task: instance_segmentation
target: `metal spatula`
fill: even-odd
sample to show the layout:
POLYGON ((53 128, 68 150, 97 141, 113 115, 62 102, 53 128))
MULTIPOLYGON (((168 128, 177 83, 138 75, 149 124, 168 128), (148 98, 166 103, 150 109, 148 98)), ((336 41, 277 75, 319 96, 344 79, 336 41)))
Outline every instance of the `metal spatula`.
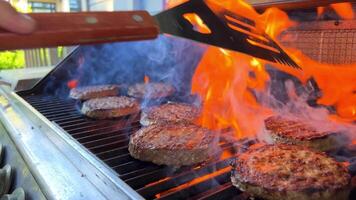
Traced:
POLYGON ((112 12, 62 13, 34 13, 29 15, 37 21, 38 27, 36 31, 29 35, 17 35, 0 29, 0 50, 9 49, 44 47, 68 45, 88 44, 108 42, 150 39, 157 37, 159 32, 166 33, 204 43, 248 54, 255 57, 291 66, 295 68, 299 68, 295 62, 268 36, 264 33, 255 30, 255 22, 251 19, 246 18, 216 5, 207 4, 204 0, 191 0, 161 13, 153 17, 144 11, 112 12), (209 34, 197 31, 191 23, 184 16, 189 13, 193 13, 203 20, 210 30, 209 34))

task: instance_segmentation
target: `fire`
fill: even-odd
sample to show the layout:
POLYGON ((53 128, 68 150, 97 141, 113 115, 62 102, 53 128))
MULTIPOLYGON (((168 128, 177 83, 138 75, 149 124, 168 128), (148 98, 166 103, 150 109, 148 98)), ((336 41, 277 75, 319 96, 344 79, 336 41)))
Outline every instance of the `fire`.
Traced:
POLYGON ((231 166, 224 168, 216 171, 212 173, 196 178, 188 182, 178 186, 165 191, 161 193, 155 195, 156 198, 160 198, 165 195, 172 193, 172 192, 182 190, 191 186, 194 185, 201 183, 205 181, 219 176, 225 173, 229 173, 231 170, 231 166))
MULTIPOLYGON (((345 3, 339 3, 331 4, 330 6, 342 19, 349 20, 354 19, 354 13, 352 8, 352 4, 347 2, 343 2, 345 3)), ((326 10, 326 8, 324 7, 318 7, 317 10, 318 17, 319 19, 326 10)))
POLYGON ((171 8, 183 3, 188 1, 190 0, 166 0, 166 2, 165 7, 167 8, 171 8))
POLYGON ((78 80, 71 80, 67 82, 67 85, 69 89, 71 89, 76 88, 78 84, 78 80))
POLYGON ((258 91, 263 91, 266 85, 265 84, 269 78, 262 63, 255 58, 251 58, 245 55, 238 54, 214 47, 210 47, 201 60, 193 78, 192 92, 200 95, 203 99, 204 104, 201 117, 199 121, 200 124, 211 129, 221 129, 232 126, 235 130, 238 137, 242 137, 242 135, 248 135, 252 136, 259 131, 259 121, 273 112, 270 109, 261 107, 258 103, 250 89, 255 89, 258 91), (221 62, 216 63, 217 59, 221 62))
POLYGON ((350 3, 344 2, 346 3, 337 3, 329 5, 335 10, 335 11, 338 15, 344 19, 353 19, 354 17, 354 13, 352 8, 352 4, 350 3))
POLYGON ((325 11, 325 7, 323 6, 319 7, 317 7, 317 15, 319 19, 325 11))
MULTIPOLYGON (((198 66, 192 81, 192 93, 199 94, 204 102, 199 123, 203 126, 213 129, 222 129, 228 127, 232 127, 236 133, 236 137, 254 136, 262 130, 263 126, 263 120, 268 116, 274 114, 275 111, 267 105, 258 101, 256 96, 267 95, 270 78, 265 68, 265 62, 249 56, 211 46, 207 49, 198 66)), ((319 63, 311 59, 294 49, 286 49, 303 70, 299 70, 273 63, 275 67, 300 79, 303 83, 312 78, 315 80, 322 94, 317 103, 321 105, 332 106, 336 109, 337 117, 330 114, 330 118, 337 119, 343 121, 351 121, 356 120, 356 64, 352 65, 330 65, 319 63)), ((241 0, 206 0, 205 2, 210 6, 219 5, 229 10, 238 14, 254 20, 256 24, 254 31, 263 31, 276 40, 282 31, 297 24, 289 19, 288 15, 282 11, 275 8, 268 9, 262 14, 257 13, 252 6, 241 0)), ((353 18, 353 13, 348 3, 330 5, 342 18, 347 19, 353 18)), ((191 20, 202 30, 206 29, 203 22, 199 22, 196 18, 190 15, 191 20)), ((183 2, 184 1, 169 1, 168 6, 176 5, 183 2)), ((319 7, 318 12, 320 15, 325 9, 319 7)))
POLYGON ((183 15, 184 18, 190 22, 193 26, 195 31, 197 31, 204 34, 210 34, 211 32, 211 31, 201 18, 196 14, 194 13, 187 13, 183 15))
POLYGON ((150 82, 150 78, 146 75, 144 77, 144 83, 146 84, 150 82))

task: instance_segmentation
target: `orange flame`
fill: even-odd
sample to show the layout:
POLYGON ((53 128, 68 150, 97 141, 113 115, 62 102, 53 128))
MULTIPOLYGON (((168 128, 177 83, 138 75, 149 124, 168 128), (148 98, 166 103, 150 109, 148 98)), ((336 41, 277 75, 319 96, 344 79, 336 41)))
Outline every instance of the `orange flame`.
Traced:
POLYGON ((150 78, 149 77, 145 75, 144 78, 144 83, 146 84, 150 82, 150 78))
MULTIPOLYGON (((354 19, 354 10, 353 12, 352 4, 347 2, 343 2, 345 3, 340 3, 330 4, 330 6, 342 19, 349 20, 354 19)), ((326 7, 319 7, 318 6, 317 11, 318 18, 320 18, 326 10, 326 7)))
MULTIPOLYGON (((222 129, 228 127, 234 128, 237 137, 255 136, 264 127, 263 121, 267 116, 271 115, 276 111, 265 106, 258 102, 255 95, 267 93, 267 88, 270 78, 265 69, 265 63, 255 58, 245 55, 211 46, 207 50, 200 62, 194 75, 192 83, 192 92, 201 96, 204 103, 199 123, 203 126, 213 129, 222 129)), ((318 101, 319 104, 336 107, 338 117, 330 115, 333 120, 338 119, 342 121, 349 121, 356 120, 356 64, 352 65, 330 65, 318 63, 304 55, 299 51, 294 49, 287 49, 289 53, 303 70, 298 70, 277 64, 274 64, 275 67, 296 77, 305 84, 309 78, 314 78, 322 93, 322 97, 318 101)), ((296 25, 294 21, 289 20, 288 15, 282 11, 275 8, 268 9, 262 14, 257 13, 252 6, 241 0, 205 0, 209 6, 219 5, 229 10, 238 14, 254 20, 257 23, 255 28, 251 27, 251 30, 258 34, 261 31, 265 32, 274 39, 278 38, 280 33, 288 28, 296 25)), ((348 4, 331 5, 344 19, 353 17, 353 13, 349 8, 348 4)), ((323 8, 319 8, 318 11, 321 15, 323 8)), ((202 23, 195 22, 197 26, 202 25, 202 23)), ((175 1, 176 4, 182 1, 175 1)))
POLYGON ((354 18, 354 14, 352 6, 352 4, 350 3, 344 2, 346 3, 338 3, 332 4, 330 5, 341 18, 342 16, 342 19, 352 19, 354 18))
POLYGON ((321 6, 323 7, 317 7, 317 18, 319 19, 325 11, 325 7, 321 6))
POLYGON ((211 32, 211 31, 204 22, 197 14, 193 13, 187 13, 183 15, 184 18, 190 22, 193 26, 195 31, 197 31, 204 34, 210 34, 211 32))
POLYGON ((165 7, 167 8, 171 8, 183 3, 188 1, 190 0, 166 0, 166 2, 165 7))
POLYGON ((165 191, 161 193, 155 195, 156 198, 160 198, 175 191, 183 190, 184 189, 200 183, 213 178, 218 177, 218 176, 231 171, 231 166, 224 168, 213 172, 209 174, 196 178, 188 182, 178 186, 165 191))
POLYGON ((76 88, 78 84, 78 80, 71 80, 67 82, 67 87, 70 89, 76 88))

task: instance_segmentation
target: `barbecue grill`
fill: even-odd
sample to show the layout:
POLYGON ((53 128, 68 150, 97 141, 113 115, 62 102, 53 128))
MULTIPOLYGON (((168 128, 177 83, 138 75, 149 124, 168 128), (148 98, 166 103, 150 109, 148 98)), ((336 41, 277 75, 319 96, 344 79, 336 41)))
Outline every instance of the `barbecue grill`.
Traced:
MULTIPOLYGON (((46 198, 51 199, 249 199, 249 195, 235 188, 230 181, 230 165, 237 153, 244 150, 255 142, 251 139, 244 139, 237 141, 224 140, 224 135, 229 136, 229 129, 222 130, 220 143, 221 156, 202 164, 178 169, 136 160, 129 155, 128 144, 130 135, 140 128, 139 115, 132 115, 113 120, 95 120, 84 117, 79 110, 81 102, 68 98, 69 89, 67 83, 74 80, 83 85, 108 84, 112 83, 127 84, 142 82, 145 75, 150 74, 150 79, 172 83, 178 90, 175 96, 158 101, 142 100, 143 105, 158 104, 169 100, 195 102, 197 98, 189 94, 192 75, 205 47, 183 40, 163 36, 155 41, 111 44, 78 47, 30 90, 13 92, 6 86, 0 86, 0 117, 9 135, 24 159, 46 198), (180 55, 178 50, 171 50, 179 44, 180 51, 188 51, 195 55, 190 58, 180 55), (151 49, 164 49, 164 59, 159 58, 162 52, 156 54, 144 55, 151 49), (174 71, 175 76, 167 76, 174 71), (107 76, 108 69, 112 72, 107 76), (142 60, 148 60, 143 65, 142 60), (177 66, 172 68, 166 66, 177 66)), ((327 63, 342 64, 355 62, 354 51, 348 49, 356 48, 355 43, 356 22, 351 20, 329 19, 328 20, 305 22, 294 28, 285 32, 281 37, 282 44, 298 48, 314 59, 327 63)), ((303 9, 290 11, 291 15, 296 18, 302 12, 312 13, 310 8, 305 9, 305 4, 296 4, 303 7, 303 9)), ((356 151, 352 149, 345 149, 350 158, 356 155, 356 151)), ((351 163, 349 173, 356 176, 355 164, 351 163)), ((280 81, 287 76, 279 72, 274 78, 280 81)), ((355 185, 349 199, 356 199, 355 185)))

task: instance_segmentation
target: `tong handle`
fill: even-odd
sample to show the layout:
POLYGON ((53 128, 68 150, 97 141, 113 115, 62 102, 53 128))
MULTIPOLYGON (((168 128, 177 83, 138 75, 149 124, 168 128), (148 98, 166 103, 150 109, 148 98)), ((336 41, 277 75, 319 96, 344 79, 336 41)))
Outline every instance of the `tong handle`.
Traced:
POLYGON ((153 17, 146 11, 126 11, 124 12, 89 12, 67 13, 33 13, 28 15, 37 21, 37 28, 35 32, 25 35, 11 33, 3 29, 0 29, 0 50, 21 49, 44 47, 50 47, 72 45, 90 44, 121 41, 152 39, 158 36, 159 30, 158 26, 153 17))

